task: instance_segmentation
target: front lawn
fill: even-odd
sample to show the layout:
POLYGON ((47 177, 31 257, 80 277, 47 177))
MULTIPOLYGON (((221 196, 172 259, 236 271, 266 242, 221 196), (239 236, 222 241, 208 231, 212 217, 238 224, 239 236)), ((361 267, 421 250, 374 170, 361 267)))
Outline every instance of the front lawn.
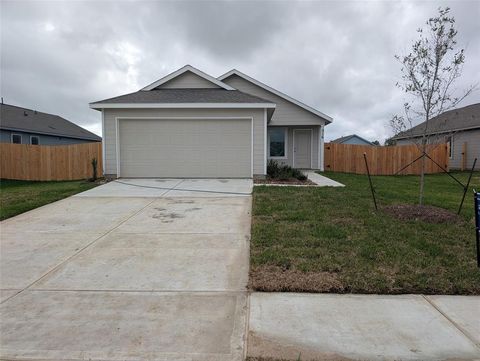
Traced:
MULTIPOLYGON (((250 288, 262 291, 277 291, 399 294, 404 293, 447 294, 480 294, 480 269, 476 267, 475 233, 472 190, 468 192, 461 216, 456 220, 445 223, 435 224, 417 220, 398 220, 381 209, 375 213, 366 176, 336 173, 324 173, 329 177, 347 186, 342 188, 255 187, 254 192, 251 258, 250 288)), ((418 176, 377 176, 373 178, 380 207, 395 204, 416 204, 418 196, 418 176)), ((456 214, 462 193, 462 188, 445 174, 426 176, 426 204, 444 208, 456 214)), ((472 180, 471 188, 480 188, 480 173, 476 172, 472 180)), ((468 173, 457 173, 456 176, 466 183, 468 173)))
POLYGON ((83 181, 50 181, 46 182, 34 181, 7 180, 3 179, 0 182, 0 221, 41 206, 67 197, 72 195, 95 187, 98 183, 83 181))

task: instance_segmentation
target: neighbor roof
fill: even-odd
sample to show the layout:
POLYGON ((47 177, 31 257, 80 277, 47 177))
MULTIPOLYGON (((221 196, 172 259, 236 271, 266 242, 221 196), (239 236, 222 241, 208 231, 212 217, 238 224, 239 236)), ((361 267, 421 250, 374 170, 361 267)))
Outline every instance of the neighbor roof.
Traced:
POLYGON ((226 103, 231 104, 246 105, 257 104, 263 107, 275 107, 274 103, 268 100, 236 90, 197 88, 193 89, 185 88, 179 89, 156 89, 148 91, 141 90, 136 92, 111 98, 95 102, 90 104, 90 108, 99 109, 103 107, 110 107, 115 104, 122 105, 127 104, 130 106, 141 105, 164 104, 168 106, 194 104, 199 107, 203 104, 219 104, 226 103))
POLYGON ((12 105, 2 103, 0 106, 0 129, 10 130, 65 137, 86 140, 97 141, 101 141, 100 137, 89 131, 57 115, 42 112, 12 105))
POLYGON ((321 117, 327 121, 327 124, 332 122, 333 118, 295 99, 267 85, 233 68, 232 70, 218 77, 218 79, 222 81, 227 78, 233 75, 236 75, 264 89, 292 103, 316 115, 321 117))
POLYGON ((373 145, 373 143, 355 134, 351 134, 353 135, 349 135, 341 137, 331 141, 333 143, 343 143, 349 140, 350 139, 355 137, 362 140, 363 141, 372 145, 373 145))
POLYGON ((145 87, 141 90, 147 91, 152 90, 160 85, 165 83, 171 80, 188 71, 193 73, 202 78, 203 78, 220 87, 227 90, 235 90, 232 87, 209 75, 190 65, 185 65, 185 66, 156 81, 145 87))
MULTIPOLYGON (((480 103, 470 105, 445 112, 430 120, 427 131, 427 135, 452 132, 471 129, 480 128, 480 103)), ((422 136, 425 129, 425 122, 423 122, 410 129, 400 133, 390 139, 395 140, 422 136)))

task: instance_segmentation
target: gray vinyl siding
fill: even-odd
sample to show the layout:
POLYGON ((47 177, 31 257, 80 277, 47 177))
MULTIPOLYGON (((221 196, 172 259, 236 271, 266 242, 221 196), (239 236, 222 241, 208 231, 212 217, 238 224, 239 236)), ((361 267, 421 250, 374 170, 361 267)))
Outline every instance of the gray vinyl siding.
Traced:
POLYGON ((188 71, 178 76, 159 86, 158 88, 168 89, 173 88, 221 88, 213 83, 189 71, 188 71))
POLYGON ((258 96, 271 101, 276 104, 276 108, 270 123, 268 124, 273 126, 286 125, 294 126, 299 125, 325 125, 325 120, 295 104, 292 103, 283 98, 276 95, 234 74, 231 76, 223 80, 223 82, 243 92, 258 96))
MULTIPOLYGON (((474 129, 472 130, 467 130, 458 132, 452 135, 447 135, 444 137, 435 136, 435 142, 439 142, 446 141, 446 138, 452 136, 452 157, 449 161, 449 165, 450 169, 461 169, 462 165, 462 148, 464 143, 466 143, 466 148, 467 158, 466 167, 467 169, 472 167, 474 159, 478 158, 475 169, 480 171, 480 129, 474 129)), ((409 139, 401 139, 396 141, 396 145, 419 144, 420 142, 420 138, 415 138, 415 140, 409 139)))
POLYGON ((466 165, 467 169, 471 168, 473 164, 474 159, 478 157, 477 163, 475 169, 480 170, 480 128, 475 130, 465 131, 457 133, 453 135, 453 150, 452 159, 450 159, 450 169, 460 169, 462 166, 462 148, 464 143, 466 143, 466 156, 467 160, 466 165))
POLYGON ((11 134, 20 134, 22 137, 22 144, 30 144, 30 137, 35 136, 39 138, 39 145, 59 145, 78 144, 82 143, 95 142, 92 140, 85 140, 73 138, 57 136, 46 135, 34 133, 26 132, 14 131, 2 129, 0 131, 0 143, 11 143, 11 134))
MULTIPOLYGON (((312 129, 312 169, 319 169, 318 161, 319 149, 319 136, 320 126, 296 126, 294 127, 286 127, 288 136, 287 143, 287 155, 286 159, 278 159, 272 158, 276 161, 281 164, 293 166, 293 159, 294 151, 293 153, 294 141, 294 129, 312 129)), ((270 124, 267 128, 271 128, 270 124)), ((286 128, 284 127, 278 127, 281 128, 286 128)), ((270 157, 267 159, 272 159, 270 157)), ((267 143, 267 147, 269 146, 267 143)))
POLYGON ((105 174, 114 176, 117 174, 116 143, 116 117, 126 117, 134 119, 137 117, 160 117, 164 118, 195 117, 210 117, 214 118, 231 117, 253 117, 253 175, 264 175, 264 109, 104 109, 104 127, 105 133, 104 137, 105 157, 105 174))

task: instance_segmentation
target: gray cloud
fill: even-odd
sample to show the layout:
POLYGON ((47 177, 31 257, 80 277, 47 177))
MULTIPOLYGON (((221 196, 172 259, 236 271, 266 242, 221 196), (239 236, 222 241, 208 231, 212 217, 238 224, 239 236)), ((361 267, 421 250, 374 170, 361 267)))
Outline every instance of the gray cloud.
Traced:
MULTIPOLYGON (((99 113, 88 108, 89 102, 135 90, 188 63, 215 76, 236 68, 334 117, 334 123, 326 128, 327 140, 354 132, 371 139, 384 139, 391 133, 386 124, 393 114, 401 112, 404 96, 394 85, 400 77, 400 68, 393 55, 406 52, 416 36, 416 29, 441 6, 450 6, 457 21, 459 45, 467 48, 467 58, 463 76, 458 85, 460 89, 479 80, 480 56, 480 3, 475 1, 427 2, 266 2, 232 1, 159 2, 149 1, 85 2, 1 1, 1 94, 6 102, 61 115, 100 134, 101 130, 99 113)), ((480 102, 480 95, 478 91, 463 103, 480 102)))

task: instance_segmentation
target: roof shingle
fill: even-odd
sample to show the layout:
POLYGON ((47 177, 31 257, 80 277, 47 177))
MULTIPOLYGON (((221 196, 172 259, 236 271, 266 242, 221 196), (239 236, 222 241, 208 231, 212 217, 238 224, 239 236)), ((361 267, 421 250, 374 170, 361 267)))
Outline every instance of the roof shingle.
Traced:
MULTIPOLYGON (((467 129, 480 127, 480 103, 470 105, 460 108, 451 110, 443 113, 429 121, 427 132, 428 135, 440 133, 451 132, 467 129)), ((391 138, 393 140, 418 137, 423 135, 425 128, 425 122, 423 122, 412 128, 398 134, 391 138)))
POLYGON ((95 141, 101 141, 100 137, 89 131, 59 116, 7 104, 0 104, 0 129, 7 129, 35 133, 52 135, 79 139, 95 141))
POLYGON ((272 103, 274 102, 236 90, 197 88, 193 89, 185 88, 181 89, 157 89, 146 91, 141 90, 136 92, 115 97, 91 103, 91 105, 108 103, 109 104, 136 103, 140 104, 145 103, 233 103, 272 103))

